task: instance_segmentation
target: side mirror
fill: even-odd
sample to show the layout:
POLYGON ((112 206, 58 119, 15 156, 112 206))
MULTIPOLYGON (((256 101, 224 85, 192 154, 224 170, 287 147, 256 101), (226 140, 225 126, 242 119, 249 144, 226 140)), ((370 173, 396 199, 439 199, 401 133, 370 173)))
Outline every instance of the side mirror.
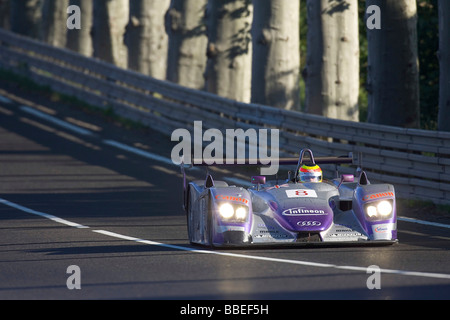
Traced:
POLYGON ((341 186, 343 182, 354 182, 354 175, 350 174, 342 174, 341 177, 340 182, 338 186, 338 188, 341 186))
POLYGON ((265 184, 266 182, 266 177, 264 176, 253 176, 251 179, 252 184, 265 184))
POLYGON ((344 182, 354 182, 354 175, 350 174, 343 174, 341 177, 341 181, 344 182))
POLYGON ((263 184, 263 186, 266 182, 266 177, 264 176, 253 176, 251 179, 252 184, 256 184, 258 187, 258 192, 260 189, 260 185, 263 184))

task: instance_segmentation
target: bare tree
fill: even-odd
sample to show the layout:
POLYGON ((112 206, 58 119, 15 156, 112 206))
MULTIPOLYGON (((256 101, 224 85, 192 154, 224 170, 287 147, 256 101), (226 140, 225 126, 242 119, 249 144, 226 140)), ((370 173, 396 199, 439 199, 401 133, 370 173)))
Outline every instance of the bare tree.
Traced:
POLYGON ((130 19, 127 27, 126 40, 129 52, 128 64, 129 68, 150 76, 160 79, 166 79, 168 46, 168 37, 165 28, 165 16, 168 10, 170 4, 170 0, 132 0, 130 3, 130 19))
POLYGON ((67 8, 69 4, 69 0, 44 0, 43 5, 42 12, 42 40, 47 43, 53 46, 60 47, 65 47, 67 40, 67 8))
POLYGON ((126 68, 128 63, 127 56, 127 49, 124 43, 124 37, 125 29, 129 19, 129 0, 93 0, 94 6, 93 41, 94 47, 94 56, 123 68, 126 68))
POLYGON ((10 2, 11 10, 11 30, 16 33, 27 36, 37 39, 40 37, 40 25, 42 17, 42 0, 14 0, 10 2))
POLYGON ((440 66, 440 91, 439 114, 438 128, 442 131, 450 131, 450 1, 446 0, 439 0, 439 28, 440 36, 439 34, 440 42, 439 54, 440 66))
POLYGON ((204 74, 207 60, 206 51, 208 41, 206 33, 205 14, 207 0, 173 0, 169 13, 169 24, 170 28, 169 43, 169 47, 167 79, 181 85, 195 89, 204 89, 204 74))
POLYGON ((368 30, 368 61, 368 77, 367 86, 369 94, 368 122, 403 127, 416 128, 420 127, 420 104, 419 73, 417 27, 417 7, 416 0, 366 0, 367 6, 375 5, 380 8, 381 16, 381 29, 368 30))
POLYGON ((358 14, 358 0, 308 0, 308 43, 307 64, 304 74, 306 86, 306 106, 307 112, 333 118, 352 121, 359 121, 358 99, 359 95, 359 37, 358 14))
POLYGON ((300 18, 300 0, 253 0, 254 9, 253 36, 252 102, 290 110, 300 110, 299 74, 300 70, 300 34, 299 30, 300 18))
POLYGON ((227 98, 243 102, 250 102, 251 98, 251 78, 252 54, 251 27, 253 15, 253 7, 250 0, 210 0, 208 4, 208 47, 207 52, 208 58, 206 76, 206 90, 227 98))
POLYGON ((92 0, 70 0, 70 5, 75 5, 79 7, 81 11, 81 29, 68 30, 67 37, 67 47, 72 50, 82 54, 89 57, 93 55, 93 46, 91 33, 92 29, 93 19, 93 5, 92 0))

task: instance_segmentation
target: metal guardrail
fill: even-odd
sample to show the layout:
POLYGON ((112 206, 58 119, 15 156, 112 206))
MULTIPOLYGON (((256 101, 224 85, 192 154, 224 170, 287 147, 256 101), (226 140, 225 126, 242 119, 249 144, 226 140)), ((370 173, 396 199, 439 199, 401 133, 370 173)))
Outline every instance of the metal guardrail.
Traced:
MULTIPOLYGON (((394 184, 398 196, 412 199, 430 200, 438 204, 450 204, 450 133, 393 127, 364 123, 349 122, 259 105, 241 103, 227 99, 202 91, 194 90, 166 81, 162 81, 91 58, 85 57, 68 50, 56 48, 0 29, 0 68, 26 76, 39 83, 50 86, 55 91, 76 97, 100 108, 112 108, 118 115, 140 122, 168 135, 178 128, 193 129, 194 121, 202 120, 204 128, 215 128, 223 130, 230 128, 275 128, 280 130, 280 155, 298 154, 300 148, 310 148, 317 154, 323 156, 346 154, 350 152, 363 155, 362 160, 363 169, 369 172, 369 180, 394 184)), ((344 166, 339 168, 343 172, 351 173, 355 170, 344 166)))

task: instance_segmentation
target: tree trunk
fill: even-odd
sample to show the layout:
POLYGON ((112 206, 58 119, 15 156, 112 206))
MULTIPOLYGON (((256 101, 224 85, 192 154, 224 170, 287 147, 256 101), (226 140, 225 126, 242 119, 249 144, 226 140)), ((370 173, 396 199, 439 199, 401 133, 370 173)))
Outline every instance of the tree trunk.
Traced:
POLYGON ((44 0, 43 4, 42 23, 42 40, 47 43, 53 46, 58 47, 65 47, 67 40, 67 8, 69 4, 69 0, 44 0))
POLYGON ((368 122, 387 125, 411 128, 418 128, 420 124, 420 104, 419 73, 417 27, 417 9, 416 0, 367 0, 367 6, 376 5, 380 8, 381 16, 381 29, 368 30, 368 89, 369 95, 368 122))
POLYGON ((444 131, 450 131, 450 1, 446 0, 439 0, 439 28, 440 36, 439 34, 440 42, 439 54, 440 66, 440 90, 439 113, 439 120, 438 122, 439 130, 444 131))
POLYGON ((8 30, 10 29, 10 1, 12 0, 0 0, 0 28, 2 28, 8 30))
POLYGON ((208 57, 206 76, 206 91, 231 99, 243 102, 250 102, 251 98, 251 89, 252 45, 250 30, 252 25, 253 7, 250 0, 210 0, 208 7, 208 49, 207 53, 208 57))
POLYGON ((94 56, 122 68, 127 68, 128 61, 127 58, 127 49, 124 43, 124 37, 125 29, 129 19, 129 0, 94 0, 94 23, 93 34, 94 56))
POLYGON ((67 47, 72 50, 89 57, 91 57, 93 53, 93 46, 91 33, 92 29, 93 21, 93 5, 92 0, 70 0, 70 5, 75 5, 80 7, 81 13, 81 29, 68 30, 67 39, 67 47))
POLYGON ((169 54, 168 59, 169 59, 167 75, 167 79, 181 85, 195 89, 204 89, 204 74, 207 60, 206 53, 207 44, 206 27, 204 22, 207 0, 174 0, 171 8, 169 12, 170 21, 169 54))
POLYGON ((42 15, 42 0, 12 0, 10 4, 11 8, 11 30, 16 33, 30 37, 36 39, 40 38, 40 30, 42 15))
POLYGON ((129 68, 158 79, 166 79, 168 46, 168 37, 165 28, 165 16, 168 10, 170 4, 170 0, 132 0, 130 3, 130 20, 127 28, 126 41, 129 52, 129 68))
POLYGON ((299 31, 300 17, 300 0, 253 0, 254 10, 253 37, 252 98, 252 102, 290 110, 300 110, 299 80, 300 64, 300 35, 299 31))
POLYGON ((306 86, 306 109, 308 113, 322 115, 326 117, 351 121, 359 121, 359 108, 358 104, 359 90, 359 43, 358 4, 357 0, 308 0, 308 32, 307 39, 308 43, 307 66, 304 74, 306 86))

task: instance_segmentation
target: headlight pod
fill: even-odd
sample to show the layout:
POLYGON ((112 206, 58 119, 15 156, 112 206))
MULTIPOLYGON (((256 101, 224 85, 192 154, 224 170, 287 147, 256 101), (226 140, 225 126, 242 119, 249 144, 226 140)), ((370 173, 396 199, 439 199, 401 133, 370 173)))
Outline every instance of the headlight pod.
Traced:
POLYGON ((389 219, 392 215, 393 211, 393 201, 391 200, 381 200, 383 201, 373 202, 365 206, 365 212, 368 219, 372 221, 389 219))
POLYGON ((244 222, 247 220, 248 216, 248 207, 242 206, 233 206, 232 204, 228 203, 224 203, 219 205, 219 213, 222 219, 226 221, 233 222, 244 222))

